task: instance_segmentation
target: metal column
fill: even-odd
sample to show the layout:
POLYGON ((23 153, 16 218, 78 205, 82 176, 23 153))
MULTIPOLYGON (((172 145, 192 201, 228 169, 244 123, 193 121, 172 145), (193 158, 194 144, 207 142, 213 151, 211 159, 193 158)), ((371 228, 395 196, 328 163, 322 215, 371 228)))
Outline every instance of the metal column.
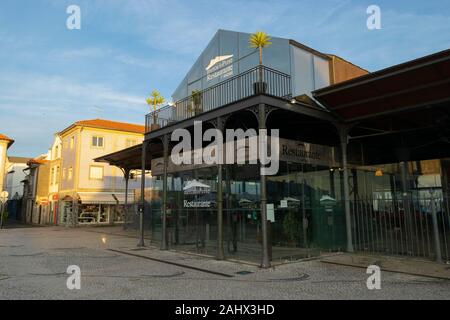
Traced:
POLYGON ((347 244, 347 252, 354 252, 352 240, 352 225, 351 221, 350 200, 350 195, 348 182, 349 180, 348 169, 347 156, 348 134, 348 128, 343 126, 337 129, 339 129, 340 140, 341 144, 342 159, 343 171, 343 178, 344 196, 345 214, 346 222, 347 244))
MULTIPOLYGON (((217 204, 218 208, 217 213, 217 224, 218 228, 217 237, 217 253, 216 260, 224 260, 223 236, 224 235, 223 230, 223 167, 222 163, 225 158, 224 152, 222 155, 222 159, 219 159, 219 163, 217 166, 218 171, 217 176, 217 204)), ((217 120, 217 129, 223 133, 223 128, 224 126, 221 118, 219 117, 217 120)), ((217 147, 222 147, 221 145, 217 147)))
MULTIPOLYGON (((261 213, 261 220, 262 242, 262 251, 261 268, 270 268, 271 266, 269 255, 268 238, 267 213, 267 198, 266 179, 266 175, 260 175, 261 193, 260 197, 261 213)), ((259 129, 266 129, 266 108, 265 104, 259 104, 258 117, 259 129)), ((265 165, 261 164, 261 169, 265 165)))
POLYGON ((139 247, 143 247, 145 246, 144 239, 144 222, 145 200, 145 183, 146 161, 146 155, 147 143, 144 141, 142 145, 142 153, 141 160, 142 158, 141 169, 141 205, 139 209, 140 220, 139 227, 139 231, 140 236, 138 244, 139 247))
POLYGON ((130 169, 125 168, 124 170, 125 184, 125 199, 124 203, 125 207, 124 210, 123 225, 123 229, 126 230, 127 228, 128 209, 128 193, 129 183, 130 169))
POLYGON ((168 186, 167 179, 168 157, 168 149, 169 147, 168 136, 167 134, 163 136, 164 161, 163 182, 163 186, 162 213, 162 233, 161 246, 161 250, 167 250, 167 223, 166 225, 167 219, 167 190, 168 186))

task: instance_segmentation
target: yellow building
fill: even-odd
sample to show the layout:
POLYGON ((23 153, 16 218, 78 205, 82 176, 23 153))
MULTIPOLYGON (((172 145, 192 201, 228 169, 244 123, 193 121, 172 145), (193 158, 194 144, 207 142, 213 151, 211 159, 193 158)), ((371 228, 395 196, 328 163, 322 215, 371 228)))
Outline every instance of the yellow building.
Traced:
MULTIPOLYGON (((49 203, 52 207, 53 223, 70 226, 92 224, 107 224, 123 222, 125 191, 125 183, 124 174, 119 168, 102 163, 94 162, 95 158, 124 149, 142 142, 145 126, 99 119, 76 122, 58 133, 51 149, 51 165, 49 203)), ((129 190, 137 189, 140 183, 138 177, 129 180, 129 190)), ((133 201, 133 190, 127 198, 133 201)))

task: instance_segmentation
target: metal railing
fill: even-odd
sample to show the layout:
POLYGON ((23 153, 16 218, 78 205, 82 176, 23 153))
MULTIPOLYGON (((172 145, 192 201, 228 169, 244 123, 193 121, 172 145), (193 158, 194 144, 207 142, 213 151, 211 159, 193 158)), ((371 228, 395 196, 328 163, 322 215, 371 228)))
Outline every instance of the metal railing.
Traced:
POLYGON ((355 250, 380 254, 421 257, 442 261, 450 261, 450 223, 449 198, 432 198, 426 197, 414 199, 407 197, 402 199, 363 199, 351 202, 353 242, 355 250))
POLYGON ((291 99, 291 81, 290 76, 276 70, 263 66, 258 66, 201 91, 193 91, 191 95, 174 103, 174 105, 168 105, 146 115, 146 132, 166 126, 172 123, 184 120, 225 105, 259 94, 264 94, 286 99, 291 99))

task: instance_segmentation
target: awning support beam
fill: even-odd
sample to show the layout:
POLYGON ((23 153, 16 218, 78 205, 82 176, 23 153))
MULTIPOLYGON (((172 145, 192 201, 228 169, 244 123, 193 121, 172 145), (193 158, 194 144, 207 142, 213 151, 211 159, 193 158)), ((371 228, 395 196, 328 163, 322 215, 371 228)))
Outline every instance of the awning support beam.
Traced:
POLYGON ((140 237, 139 238, 138 247, 143 247, 145 246, 144 239, 144 222, 145 200, 145 183, 146 161, 146 156, 147 142, 144 141, 142 145, 142 156, 141 161, 142 159, 141 186, 141 202, 139 210, 139 217, 140 221, 139 226, 139 233, 140 237))
POLYGON ((168 185, 167 181, 168 177, 168 159, 169 139, 168 134, 165 134, 162 139, 163 145, 164 154, 163 183, 163 190, 162 207, 163 205, 162 212, 162 233, 161 250, 167 250, 167 193, 168 185))

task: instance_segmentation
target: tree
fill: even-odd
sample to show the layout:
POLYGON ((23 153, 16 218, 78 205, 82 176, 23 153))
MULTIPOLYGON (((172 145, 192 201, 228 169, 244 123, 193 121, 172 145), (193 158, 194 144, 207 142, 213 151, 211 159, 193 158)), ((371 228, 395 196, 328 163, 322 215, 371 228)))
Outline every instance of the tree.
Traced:
POLYGON ((260 31, 256 31, 255 33, 251 34, 249 40, 249 44, 251 48, 258 48, 259 50, 259 64, 262 65, 263 59, 263 48, 270 46, 272 43, 270 42, 271 38, 272 37, 269 37, 267 33, 260 31))
MULTIPOLYGON (((154 112, 156 111, 158 106, 164 103, 165 101, 164 97, 160 95, 160 94, 157 90, 153 90, 150 95, 150 97, 146 99, 147 104, 152 107, 154 112)), ((154 113, 153 118, 153 123, 156 124, 157 119, 157 115, 158 114, 154 113)))
POLYGON ((263 70, 262 66, 263 60, 263 48, 270 46, 272 43, 270 42, 271 38, 264 32, 260 31, 256 31, 256 32, 250 35, 249 42, 250 47, 259 49, 259 83, 254 83, 255 93, 264 93, 266 89, 266 85, 263 81, 263 70))

